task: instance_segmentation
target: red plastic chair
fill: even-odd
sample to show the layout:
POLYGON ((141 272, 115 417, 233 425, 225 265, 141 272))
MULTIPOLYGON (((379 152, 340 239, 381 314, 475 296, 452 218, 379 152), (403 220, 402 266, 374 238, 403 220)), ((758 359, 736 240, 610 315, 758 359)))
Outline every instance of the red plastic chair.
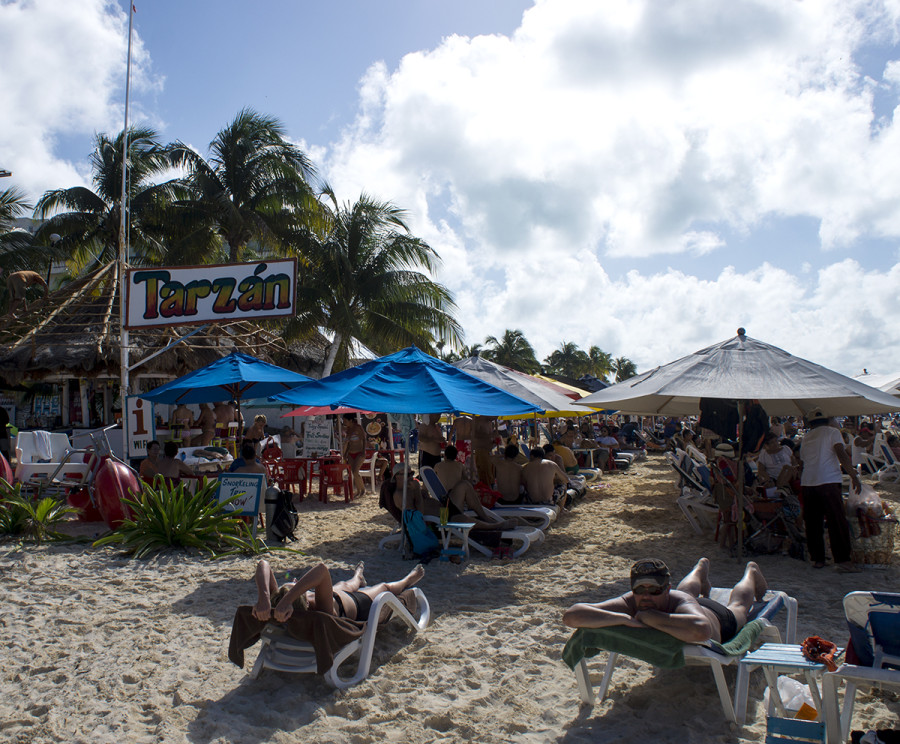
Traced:
POLYGON ((340 489, 343 489, 345 503, 349 503, 352 498, 352 472, 349 465, 345 464, 334 464, 325 466, 320 480, 319 499, 326 504, 328 500, 328 488, 334 488, 336 494, 340 494, 340 489))

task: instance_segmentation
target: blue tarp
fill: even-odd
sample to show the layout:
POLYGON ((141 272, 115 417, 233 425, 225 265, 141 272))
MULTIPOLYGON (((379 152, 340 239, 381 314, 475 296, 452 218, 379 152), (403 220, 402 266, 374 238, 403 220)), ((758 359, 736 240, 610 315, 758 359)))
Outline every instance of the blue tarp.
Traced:
POLYGON ((411 346, 403 350, 285 392, 272 395, 272 399, 299 405, 324 406, 346 406, 367 410, 395 413, 464 413, 489 416, 528 414, 540 411, 538 407, 458 369, 411 346))
POLYGON ((238 352, 233 353, 193 372, 167 383, 139 397, 158 403, 179 404, 204 403, 251 398, 267 398, 272 395, 312 381, 309 377, 279 367, 238 352))

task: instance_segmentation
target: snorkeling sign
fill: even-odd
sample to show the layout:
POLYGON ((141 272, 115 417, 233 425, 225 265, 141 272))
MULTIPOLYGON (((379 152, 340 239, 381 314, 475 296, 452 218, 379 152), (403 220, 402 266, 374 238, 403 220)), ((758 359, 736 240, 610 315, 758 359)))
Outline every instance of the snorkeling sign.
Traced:
POLYGON ((295 311, 297 268, 296 258, 239 264, 227 264, 184 267, 152 267, 129 269, 127 273, 126 318, 125 327, 130 330, 150 327, 213 323, 223 321, 246 320, 293 316, 295 311))

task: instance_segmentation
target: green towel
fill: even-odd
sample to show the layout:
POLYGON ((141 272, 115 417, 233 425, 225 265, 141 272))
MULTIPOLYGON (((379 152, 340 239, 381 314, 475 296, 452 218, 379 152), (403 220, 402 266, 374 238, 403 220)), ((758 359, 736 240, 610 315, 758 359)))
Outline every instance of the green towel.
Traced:
POLYGON ((633 628, 625 626, 611 626, 602 628, 580 628, 575 631, 565 646, 562 656, 564 662, 572 669, 585 657, 591 657, 604 650, 625 655, 642 660, 661 668, 676 668, 684 666, 683 642, 664 632, 651 628, 633 628))
POLYGON ((755 645, 757 640, 769 623, 762 619, 757 619, 751 621, 740 630, 736 636, 726 643, 722 644, 714 641, 708 641, 705 645, 718 653, 729 656, 740 656, 748 652, 755 645))
MULTIPOLYGON (((661 668, 678 668, 684 666, 683 642, 664 632, 650 628, 633 628, 625 626, 610 626, 596 629, 581 628, 576 630, 565 646, 562 656, 564 662, 572 669, 585 657, 591 657, 604 650, 639 659, 661 668)), ((736 636, 725 644, 709 641, 703 645, 718 653, 728 656, 741 656, 750 650, 768 624, 765 620, 758 619, 750 622, 742 628, 736 636)))

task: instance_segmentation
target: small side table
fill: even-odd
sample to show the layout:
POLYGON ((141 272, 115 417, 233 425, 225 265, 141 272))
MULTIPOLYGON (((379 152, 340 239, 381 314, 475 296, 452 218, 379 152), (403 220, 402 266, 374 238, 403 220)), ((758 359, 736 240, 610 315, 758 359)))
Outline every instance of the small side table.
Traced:
POLYGON ((441 536, 442 544, 442 548, 439 560, 448 561, 452 555, 462 556, 465 560, 469 558, 468 532, 473 528, 474 523, 464 523, 448 522, 444 524, 437 525, 441 536), (454 536, 461 541, 463 546, 450 548, 450 541, 454 536))
POLYGON ((777 689, 777 677, 780 672, 790 674, 803 673, 809 687, 817 712, 817 721, 822 721, 822 702, 819 686, 816 677, 824 672, 826 668, 824 664, 810 661, 804 657, 801 645, 765 643, 757 650, 744 656, 740 662, 738 685, 736 692, 736 717, 739 723, 743 723, 746 715, 749 675, 752 670, 762 667, 769 690, 769 716, 774 708, 780 717, 788 717, 777 689))

